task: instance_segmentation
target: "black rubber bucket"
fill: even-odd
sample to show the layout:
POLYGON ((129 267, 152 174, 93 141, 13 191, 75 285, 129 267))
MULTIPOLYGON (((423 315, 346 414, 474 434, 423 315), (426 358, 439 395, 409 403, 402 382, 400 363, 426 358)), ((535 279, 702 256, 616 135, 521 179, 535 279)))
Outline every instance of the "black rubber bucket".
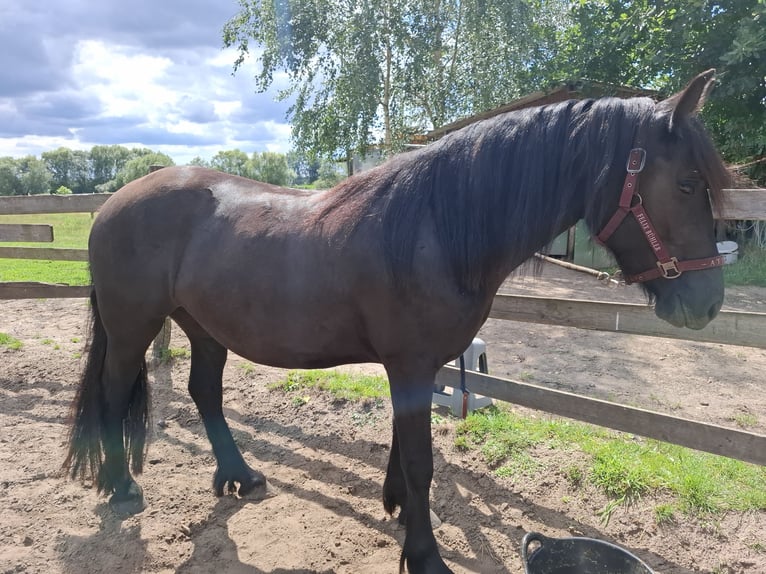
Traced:
POLYGON ((653 574, 652 570, 636 556, 616 545, 603 541, 584 537, 550 538, 531 531, 523 538, 521 552, 526 574, 653 574))

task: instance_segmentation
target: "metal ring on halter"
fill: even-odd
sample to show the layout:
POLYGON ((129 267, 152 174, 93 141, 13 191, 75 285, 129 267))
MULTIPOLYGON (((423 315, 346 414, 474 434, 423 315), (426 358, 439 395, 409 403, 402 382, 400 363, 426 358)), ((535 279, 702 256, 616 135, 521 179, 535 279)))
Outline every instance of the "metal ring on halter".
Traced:
POLYGON ((633 148, 629 156, 626 167, 626 171, 631 174, 636 174, 642 171, 645 165, 646 159, 646 150, 642 148, 633 148), (640 153, 640 162, 637 167, 631 166, 631 160, 633 156, 634 151, 640 153))

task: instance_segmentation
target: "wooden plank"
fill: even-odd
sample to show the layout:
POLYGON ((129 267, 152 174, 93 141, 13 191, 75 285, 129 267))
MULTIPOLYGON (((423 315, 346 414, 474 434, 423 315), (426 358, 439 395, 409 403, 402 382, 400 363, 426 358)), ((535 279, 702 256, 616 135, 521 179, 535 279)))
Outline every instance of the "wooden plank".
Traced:
POLYGON ((766 348, 766 313, 751 313, 731 311, 721 311, 716 319, 701 330, 677 328, 657 318, 652 307, 645 305, 523 296, 497 294, 490 312, 491 318, 580 328, 697 341, 766 348))
POLYGON ((714 214, 717 219, 734 219, 757 220, 766 220, 766 189, 760 188, 754 189, 730 189, 724 190, 724 201, 720 211, 714 214))
POLYGON ((51 225, 39 224, 0 224, 0 242, 53 242, 53 229, 51 225))
POLYGON ((9 282, 7 283, 0 283, 0 300, 17 299, 58 298, 71 298, 88 297, 90 294, 91 286, 77 286, 31 282, 9 282))
POLYGON ((88 249, 48 248, 24 247, 0 247, 0 258, 21 259, 29 259, 59 261, 88 261, 88 249))
MULTIPOLYGON (((711 424, 703 423, 561 391, 487 375, 471 371, 466 371, 466 386, 471 392, 518 405, 610 428, 760 465, 766 465, 766 436, 711 424)), ((460 370, 454 367, 443 367, 437 375, 436 384, 456 388, 460 388, 460 370)))
POLYGON ((46 195, 18 196, 6 196, 0 197, 0 214, 9 214, 13 215, 26 214, 35 214, 93 212, 97 211, 112 194, 101 194, 46 195))

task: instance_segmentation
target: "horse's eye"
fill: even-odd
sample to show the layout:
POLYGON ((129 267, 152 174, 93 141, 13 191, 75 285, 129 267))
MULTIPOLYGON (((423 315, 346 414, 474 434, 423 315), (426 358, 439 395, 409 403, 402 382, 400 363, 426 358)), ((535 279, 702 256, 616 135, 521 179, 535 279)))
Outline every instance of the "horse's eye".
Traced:
POLYGON ((683 180, 679 182, 679 190, 683 193, 689 195, 694 194, 697 186, 698 186, 699 182, 694 180, 683 180))

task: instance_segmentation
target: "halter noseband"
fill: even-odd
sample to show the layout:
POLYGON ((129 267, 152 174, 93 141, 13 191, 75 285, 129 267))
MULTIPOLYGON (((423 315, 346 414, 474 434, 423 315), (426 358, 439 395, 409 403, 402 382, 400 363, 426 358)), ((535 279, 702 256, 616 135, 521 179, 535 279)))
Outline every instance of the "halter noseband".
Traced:
POLYGON ((659 278, 674 279, 680 276, 684 271, 702 270, 724 265, 724 257, 720 255, 703 258, 680 261, 675 257, 671 257, 658 235, 647 214, 642 204, 642 199, 638 192, 638 176, 645 166, 646 152, 643 148, 634 148, 630 152, 627 164, 627 172, 621 194, 618 208, 609 221, 596 238, 598 242, 604 245, 629 213, 633 214, 657 259, 656 266, 642 273, 624 276, 624 280, 628 284, 647 281, 659 278))

